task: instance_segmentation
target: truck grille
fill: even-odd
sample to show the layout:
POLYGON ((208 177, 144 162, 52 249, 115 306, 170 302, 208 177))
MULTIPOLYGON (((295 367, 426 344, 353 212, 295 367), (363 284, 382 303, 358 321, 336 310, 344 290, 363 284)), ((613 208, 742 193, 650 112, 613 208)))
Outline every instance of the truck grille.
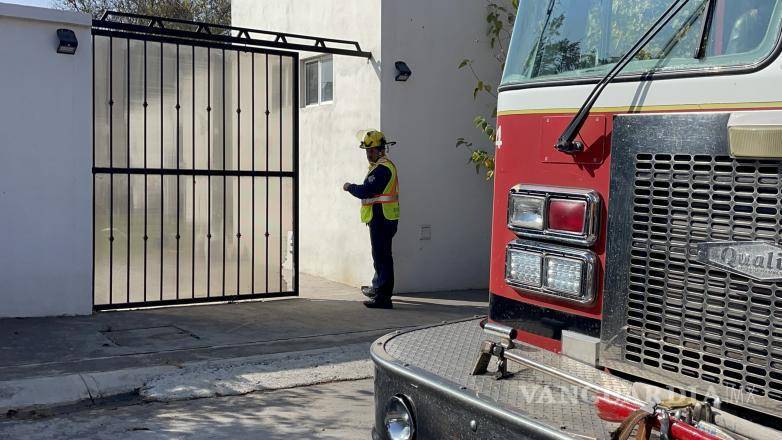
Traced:
POLYGON ((729 157, 726 123, 730 113, 671 114, 617 116, 614 121, 605 280, 601 361, 607 367, 680 388, 718 397, 776 415, 782 415, 782 282, 759 281, 698 261, 698 244, 715 241, 766 241, 780 244, 782 165, 778 160, 740 160, 729 157))
POLYGON ((782 170, 777 162, 740 161, 725 157, 660 154, 636 154, 629 281, 625 360, 656 368, 782 401, 782 319, 782 283, 755 281, 739 275, 707 267, 697 261, 694 245, 706 241, 780 240, 780 177, 782 170))

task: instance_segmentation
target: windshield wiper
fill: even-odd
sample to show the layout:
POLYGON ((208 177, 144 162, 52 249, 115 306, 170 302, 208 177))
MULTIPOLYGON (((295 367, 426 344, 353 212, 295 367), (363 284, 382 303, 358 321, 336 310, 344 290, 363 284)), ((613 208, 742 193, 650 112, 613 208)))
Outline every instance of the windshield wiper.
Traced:
POLYGON ((552 16, 556 0, 550 0, 547 9, 546 16, 538 41, 534 53, 535 53, 535 57, 533 61, 533 65, 531 71, 531 77, 535 77, 539 71, 540 65, 542 58, 542 50, 541 46, 543 42, 550 20, 552 16))
POLYGON ((584 151, 584 145, 575 139, 583 125, 591 109, 604 89, 640 51, 653 38, 680 12, 689 0, 676 0, 666 10, 598 83, 587 98, 577 113, 565 129, 554 146, 559 151, 570 155, 584 151))
POLYGON ((716 4, 716 0, 708 0, 707 11, 700 34, 699 43, 695 55, 695 59, 701 59, 705 57, 706 53, 707 45, 711 30, 713 16, 715 11, 716 4))
MULTIPOLYGON (((682 24, 679 28, 663 47, 658 56, 661 62, 668 57, 685 36, 689 33, 690 29, 704 13, 704 11, 708 11, 715 2, 712 0, 702 0, 702 2, 690 15, 682 24)), ((704 32, 706 28, 705 24, 709 19, 708 12, 703 24, 702 24, 698 39, 699 48, 702 43, 704 32)))

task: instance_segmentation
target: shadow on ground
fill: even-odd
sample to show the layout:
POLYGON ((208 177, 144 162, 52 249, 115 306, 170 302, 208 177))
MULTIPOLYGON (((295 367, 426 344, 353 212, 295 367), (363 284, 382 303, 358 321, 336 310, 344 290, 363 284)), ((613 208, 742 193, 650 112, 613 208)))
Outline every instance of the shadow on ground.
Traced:
POLYGON ((243 396, 185 401, 181 402, 140 404, 118 408, 100 408, 49 419, 0 423, 0 431, 12 438, 58 439, 63 438, 116 439, 164 439, 177 438, 200 439, 231 439, 244 438, 267 439, 367 439, 373 422, 372 380, 349 381, 264 393, 255 393, 243 396))

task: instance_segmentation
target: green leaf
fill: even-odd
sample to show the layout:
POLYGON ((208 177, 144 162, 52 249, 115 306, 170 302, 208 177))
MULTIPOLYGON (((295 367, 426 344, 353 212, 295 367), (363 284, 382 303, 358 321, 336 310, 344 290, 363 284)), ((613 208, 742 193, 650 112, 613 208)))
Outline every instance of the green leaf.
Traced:
POLYGON ((474 125, 476 125, 477 126, 480 122, 484 120, 484 117, 480 116, 476 116, 473 121, 474 125))
POLYGON ((464 145, 471 147, 472 145, 472 143, 467 141, 463 138, 458 138, 455 146, 457 148, 464 145))
POLYGON ((473 91, 473 95, 474 99, 477 99, 477 94, 484 89, 484 84, 482 80, 478 80, 475 87, 473 91))
POLYGON ((473 62, 469 59, 465 59, 461 61, 458 67, 460 69, 471 64, 473 62))

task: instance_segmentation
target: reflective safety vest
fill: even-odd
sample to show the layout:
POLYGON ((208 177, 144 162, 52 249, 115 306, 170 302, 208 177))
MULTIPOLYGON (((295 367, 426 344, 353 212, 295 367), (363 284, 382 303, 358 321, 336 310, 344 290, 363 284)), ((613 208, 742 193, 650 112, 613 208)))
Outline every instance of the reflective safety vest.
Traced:
POLYGON ((361 222, 368 223, 372 220, 373 214, 373 205, 381 204, 384 217, 388 220, 398 220, 400 212, 399 205, 399 187, 396 167, 388 158, 381 157, 378 162, 370 166, 368 175, 379 166, 386 166, 391 172, 391 177, 382 194, 377 195, 371 198, 361 200, 362 204, 361 209, 361 222))

